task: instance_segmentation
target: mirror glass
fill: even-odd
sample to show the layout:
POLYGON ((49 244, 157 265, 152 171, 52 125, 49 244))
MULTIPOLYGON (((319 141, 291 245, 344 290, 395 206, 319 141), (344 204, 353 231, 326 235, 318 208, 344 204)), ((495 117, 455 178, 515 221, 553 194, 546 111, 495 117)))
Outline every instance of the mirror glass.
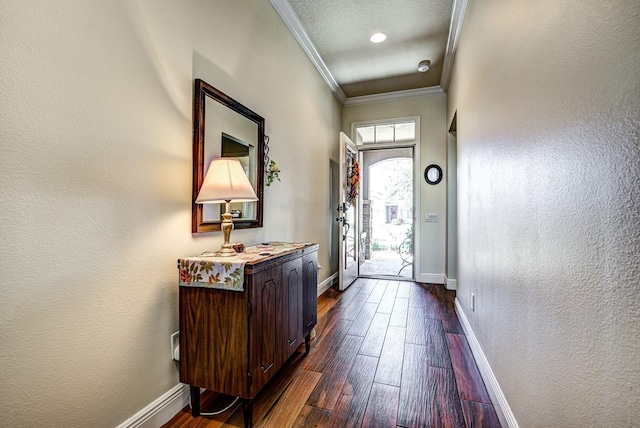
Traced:
POLYGON ((235 229, 262 227, 264 156, 264 119, 241 104, 227 96, 202 80, 197 79, 195 87, 194 108, 194 159, 192 232, 207 232, 221 230, 221 215, 224 210, 224 204, 196 204, 195 200, 212 159, 219 157, 233 157, 239 159, 259 199, 255 202, 232 203, 230 208, 235 229))

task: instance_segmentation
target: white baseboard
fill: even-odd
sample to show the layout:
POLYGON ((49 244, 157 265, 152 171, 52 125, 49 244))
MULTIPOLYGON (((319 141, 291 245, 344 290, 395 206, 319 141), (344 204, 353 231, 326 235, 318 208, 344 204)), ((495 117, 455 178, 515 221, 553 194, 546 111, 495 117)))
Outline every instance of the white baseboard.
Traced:
POLYGON ((446 289, 451 290, 457 290, 457 279, 452 279, 448 278, 445 274, 445 277, 444 277, 446 289))
POLYGON ((319 296, 335 284, 338 280, 338 274, 337 272, 332 275, 323 281, 318 285, 318 289, 317 294, 319 296))
MULTIPOLYGON (((180 383, 134 415, 116 427, 119 428, 156 428, 163 425, 189 404, 190 396, 189 385, 180 383)), ((338 273, 335 273, 318 285, 318 297, 337 282, 338 277, 338 273)))
POLYGON ((190 394, 189 385, 179 383, 160 397, 116 427, 118 428, 156 428, 161 426, 170 420, 189 403, 190 394))
POLYGON ((445 278, 444 274, 421 273, 419 273, 417 278, 417 282, 423 283, 444 284, 445 284, 445 278))
POLYGON ((502 424, 512 428, 520 428, 513 414, 494 374, 463 310, 457 298, 455 300, 455 309, 464 331, 472 352, 487 388, 490 389, 489 393, 491 397, 498 401, 497 406, 494 400, 494 406, 502 424))

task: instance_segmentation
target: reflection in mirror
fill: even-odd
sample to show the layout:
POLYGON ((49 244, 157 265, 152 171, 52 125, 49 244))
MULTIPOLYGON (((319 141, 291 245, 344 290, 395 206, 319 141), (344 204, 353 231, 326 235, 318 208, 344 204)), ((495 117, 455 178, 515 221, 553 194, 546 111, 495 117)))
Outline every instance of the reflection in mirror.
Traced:
MULTIPOLYGON (((220 157, 233 157, 239 159, 254 189, 257 189, 256 155, 254 150, 257 145, 258 131, 258 125, 216 101, 207 97, 205 101, 205 123, 204 138, 205 144, 204 163, 205 167, 204 172, 205 176, 212 159, 220 157)), ((234 220, 256 220, 256 206, 258 202, 249 202, 245 203, 232 203, 231 208, 234 220)), ((203 209, 203 222, 221 222, 224 205, 218 204, 204 204, 203 209)))
POLYGON ((195 200, 212 159, 220 157, 233 157, 239 159, 241 164, 259 199, 257 202, 243 202, 230 204, 235 229, 262 227, 263 189, 264 165, 262 161, 264 157, 264 119, 241 104, 201 80, 197 78, 194 101, 194 135, 192 232, 205 232, 221 230, 221 209, 225 205, 213 204, 195 204, 195 200))
MULTIPOLYGON (((254 189, 256 188, 256 177, 257 173, 256 168, 256 155, 252 156, 255 149, 255 145, 236 138, 223 132, 222 135, 222 157, 230 157, 237 158, 240 162, 248 178, 254 189)), ((234 221, 240 219, 255 220, 256 209, 255 208, 257 202, 245 202, 243 203, 232 203, 230 208, 234 221)))

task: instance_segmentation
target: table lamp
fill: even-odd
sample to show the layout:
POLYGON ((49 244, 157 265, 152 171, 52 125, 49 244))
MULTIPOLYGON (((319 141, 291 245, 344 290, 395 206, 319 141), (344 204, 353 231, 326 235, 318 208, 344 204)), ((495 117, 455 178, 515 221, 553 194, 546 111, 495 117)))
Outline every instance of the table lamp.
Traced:
POLYGON ((226 158, 214 158, 210 164, 195 203, 203 204, 208 203, 225 203, 225 213, 222 214, 223 220, 221 226, 223 233, 224 241, 217 256, 226 257, 235 255, 236 253, 229 241, 231 232, 233 228, 232 214, 230 212, 230 202, 240 202, 257 201, 258 199, 255 192, 244 171, 238 159, 224 157, 226 158))

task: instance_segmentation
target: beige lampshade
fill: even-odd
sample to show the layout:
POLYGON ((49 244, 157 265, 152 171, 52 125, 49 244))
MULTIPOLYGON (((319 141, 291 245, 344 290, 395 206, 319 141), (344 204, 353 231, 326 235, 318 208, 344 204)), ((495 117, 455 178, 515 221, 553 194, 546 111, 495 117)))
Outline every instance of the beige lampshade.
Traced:
POLYGON ((257 201, 258 199, 238 159, 237 158, 214 158, 211 162, 195 203, 221 203, 227 201, 240 202, 253 201, 257 201))

